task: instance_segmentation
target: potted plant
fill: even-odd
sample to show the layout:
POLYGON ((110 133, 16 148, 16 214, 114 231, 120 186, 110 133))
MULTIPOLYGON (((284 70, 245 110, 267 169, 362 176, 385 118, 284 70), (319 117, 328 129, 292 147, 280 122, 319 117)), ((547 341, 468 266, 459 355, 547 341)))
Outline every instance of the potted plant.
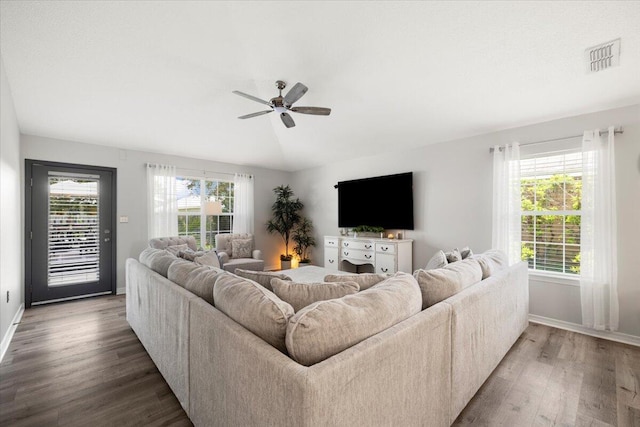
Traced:
POLYGON ((312 221, 306 217, 302 217, 300 222, 294 231, 292 237, 295 244, 294 251, 299 259, 299 265, 307 265, 311 263, 310 256, 310 248, 316 246, 316 241, 312 234, 313 226, 312 221))
POLYGON ((276 196, 276 200, 272 206, 272 218, 267 222, 266 226, 268 233, 278 233, 282 238, 285 245, 285 253, 280 255, 282 269, 290 269, 292 256, 288 250, 289 242, 292 231, 301 220, 300 212, 304 206, 302 202, 297 198, 294 199, 294 193, 288 185, 286 186, 279 186, 273 189, 276 196))
POLYGON ((353 229, 354 235, 357 235, 373 237, 379 235, 384 232, 384 228, 382 227, 363 225, 359 225, 353 229))

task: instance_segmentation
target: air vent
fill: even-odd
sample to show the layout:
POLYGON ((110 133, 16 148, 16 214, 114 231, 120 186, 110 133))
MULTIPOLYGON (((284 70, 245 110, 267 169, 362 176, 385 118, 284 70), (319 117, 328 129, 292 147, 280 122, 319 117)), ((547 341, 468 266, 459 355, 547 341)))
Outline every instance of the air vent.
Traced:
POLYGON ((585 59, 587 72, 592 73, 604 70, 619 65, 620 57, 620 46, 621 40, 617 39, 599 45, 588 48, 585 51, 585 59))

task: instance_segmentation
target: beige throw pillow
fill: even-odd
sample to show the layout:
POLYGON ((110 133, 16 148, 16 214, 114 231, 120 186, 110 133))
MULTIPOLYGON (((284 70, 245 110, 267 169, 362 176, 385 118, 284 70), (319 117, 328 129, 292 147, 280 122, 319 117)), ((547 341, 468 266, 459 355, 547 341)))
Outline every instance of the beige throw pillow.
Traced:
POLYGON ((285 337, 288 322, 294 311, 291 305, 281 300, 273 293, 257 283, 226 272, 218 276, 214 286, 213 294, 216 308, 253 333, 282 352, 286 352, 285 337))
POLYGON ((428 262, 425 268, 425 270, 429 270, 438 268, 442 268, 448 264, 447 258, 445 254, 442 250, 439 250, 428 262))
POLYGON ((503 251, 496 249, 492 249, 480 254, 471 256, 471 258, 477 260, 481 267, 482 271, 482 278, 483 280, 491 276, 497 272, 507 267, 508 267, 508 259, 506 255, 503 251))
POLYGON ((422 308, 425 309, 459 292, 469 286, 482 281, 482 271, 478 262, 474 259, 468 259, 459 262, 451 263, 444 267, 439 269, 427 270, 415 270, 414 275, 419 285, 422 296, 422 308))
POLYGON ((218 255, 215 250, 212 250, 194 258, 194 263, 201 265, 211 266, 212 267, 219 268, 221 267, 218 255))
POLYGON ((357 283, 353 282, 313 283, 299 283, 275 278, 270 282, 274 292, 280 299, 291 304, 295 312, 315 302, 338 298, 357 293, 360 289, 357 283))
POLYGON ((324 282, 354 282, 358 284, 360 291, 365 290, 370 288, 376 284, 393 276, 389 274, 364 273, 360 274, 347 274, 343 275, 331 274, 324 276, 324 282))
POLYGON ((181 252, 189 251, 190 250, 188 244, 181 244, 179 245, 175 245, 167 246, 165 250, 176 256, 181 252))
POLYGON ((317 302, 302 309, 291 318, 287 327, 286 344, 290 356, 300 364, 310 366, 342 351, 398 323, 419 312, 421 308, 421 298, 418 284, 410 274, 399 273, 375 285, 369 289, 337 299, 317 302))
POLYGON ((234 258, 252 258, 252 239, 233 239, 232 242, 232 252, 234 258))
POLYGON ((271 285, 271 280, 275 278, 282 280, 291 281, 292 279, 288 276, 284 274, 276 272, 246 270, 242 269, 236 269, 234 273, 238 276, 248 279, 252 280, 263 286, 268 290, 273 292, 273 289, 271 285))
POLYGON ((448 263, 451 263, 456 262, 462 260, 462 256, 458 248, 456 248, 450 252, 445 253, 448 263))

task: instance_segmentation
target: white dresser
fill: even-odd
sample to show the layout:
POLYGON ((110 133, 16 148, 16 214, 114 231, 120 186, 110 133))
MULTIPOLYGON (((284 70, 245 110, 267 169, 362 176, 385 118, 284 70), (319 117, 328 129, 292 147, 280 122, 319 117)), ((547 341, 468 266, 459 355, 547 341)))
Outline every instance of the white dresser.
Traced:
POLYGON ((409 239, 396 240, 392 239, 342 237, 324 236, 324 268, 343 271, 358 272, 393 273, 400 271, 412 273, 412 244, 413 240, 409 239))

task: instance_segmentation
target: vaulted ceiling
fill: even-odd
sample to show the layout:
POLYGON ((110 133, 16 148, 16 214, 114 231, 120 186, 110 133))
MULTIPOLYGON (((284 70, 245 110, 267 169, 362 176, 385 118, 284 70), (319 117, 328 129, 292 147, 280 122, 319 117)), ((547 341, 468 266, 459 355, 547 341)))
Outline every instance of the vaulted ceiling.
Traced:
POLYGON ((287 170, 305 169, 334 161, 396 151, 563 117, 640 103, 640 2, 362 2, 179 2, 1 1, 0 6, 0 49, 22 133, 41 136, 287 170), (276 113, 239 121, 238 116, 262 110, 266 107, 231 93, 235 89, 267 100, 277 95, 275 80, 306 83, 310 91, 296 104, 333 108, 329 117, 292 114, 297 126, 287 130, 276 113), (586 48, 621 37, 621 65, 595 74, 587 74, 583 56, 586 48))

